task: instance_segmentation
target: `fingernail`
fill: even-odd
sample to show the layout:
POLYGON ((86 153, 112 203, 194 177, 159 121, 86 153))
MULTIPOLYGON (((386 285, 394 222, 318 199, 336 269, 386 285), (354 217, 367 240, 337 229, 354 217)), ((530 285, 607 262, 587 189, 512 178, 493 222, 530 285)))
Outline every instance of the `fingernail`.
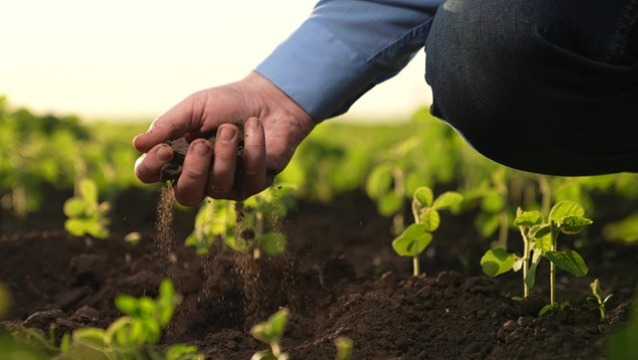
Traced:
POLYGON ((252 129, 256 129, 257 128, 259 124, 259 120, 256 118, 249 118, 246 122, 246 126, 252 129))
POLYGON ((171 160, 173 155, 172 152, 173 151, 169 151, 167 146, 163 146, 158 150, 157 155, 158 157, 161 161, 166 162, 171 160))
POLYGON ((231 127, 224 127, 220 129, 220 133, 219 135, 221 139, 221 140, 226 141, 232 140, 236 133, 236 132, 235 128, 231 127))
POLYGON ((197 142, 196 144, 195 142, 194 149, 195 153, 200 156, 205 156, 207 155, 209 151, 209 147, 205 144, 202 142, 197 142))

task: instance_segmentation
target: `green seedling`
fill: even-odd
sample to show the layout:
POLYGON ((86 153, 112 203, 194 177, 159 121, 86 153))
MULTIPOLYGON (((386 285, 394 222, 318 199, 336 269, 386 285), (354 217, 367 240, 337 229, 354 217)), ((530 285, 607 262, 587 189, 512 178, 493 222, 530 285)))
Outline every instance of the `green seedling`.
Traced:
POLYGON ((107 202, 98 203, 98 193, 96 183, 89 179, 82 179, 76 189, 76 195, 66 201, 63 210, 65 214, 68 218, 65 223, 65 228, 71 235, 78 236, 90 235, 96 238, 103 239, 108 238, 109 234, 108 230, 109 220, 106 215, 110 209, 110 204, 107 202))
POLYGON ((251 357, 251 360, 285 360, 289 359, 289 355, 283 352, 280 343, 284 333, 289 313, 288 308, 283 308, 271 316, 269 318, 266 322, 260 323, 252 327, 250 331, 251 335, 260 341, 270 345, 271 349, 258 352, 251 357))
POLYGON ((200 208, 195 219, 195 226, 193 231, 185 240, 186 245, 194 247, 198 255, 206 254, 214 244, 216 240, 220 239, 225 244, 238 246, 235 230, 236 226, 236 220, 234 206, 230 201, 214 199, 207 197, 200 208))
POLYGON ((560 233, 567 234, 577 234, 593 222, 584 217, 584 209, 577 203, 570 201, 561 201, 553 206, 546 220, 539 211, 523 211, 519 208, 514 223, 519 228, 524 244, 523 256, 518 256, 501 248, 491 249, 481 258, 481 264, 486 275, 493 277, 512 270, 516 271, 523 270, 524 297, 527 297, 536 280, 536 271, 543 257, 550 261, 550 307, 555 305, 555 267, 557 266, 575 276, 580 277, 587 274, 588 269, 581 255, 573 250, 557 251, 557 240, 560 233))
POLYGON ((350 338, 344 337, 340 337, 335 340, 336 351, 335 360, 349 360, 352 358, 353 342, 350 338))
POLYGON ((462 202, 463 198, 459 193, 453 192, 445 192, 435 199, 430 188, 425 186, 417 189, 414 193, 412 204, 412 212, 415 222, 406 228, 404 232, 395 239, 392 244, 393 248, 398 255, 403 256, 412 257, 413 261, 413 272, 414 276, 420 275, 419 256, 432 241, 432 233, 440 227, 440 210, 455 208, 462 202))
POLYGON ((171 319, 175 308, 181 300, 181 296, 175 292, 172 282, 165 279, 160 285, 158 298, 154 299, 147 297, 136 298, 128 295, 119 295, 115 301, 116 307, 126 315, 114 321, 107 329, 93 328, 84 328, 74 331, 66 345, 62 345, 62 359, 139 359, 147 358, 172 360, 183 359, 204 360, 203 355, 199 354, 196 347, 182 344, 173 345, 164 352, 160 351, 154 345, 158 344, 161 338, 161 330, 167 326, 171 319))
POLYGON ((242 202, 237 202, 207 198, 196 215, 194 231, 186 238, 186 245, 195 247, 197 254, 206 254, 217 239, 221 240, 224 245, 235 251, 244 252, 252 249, 255 258, 259 258, 262 252, 272 256, 282 253, 285 249, 286 237, 277 227, 278 220, 285 215, 288 208, 292 206, 292 186, 278 186, 275 188, 270 188, 242 202))
POLYGON ((487 238, 498 232, 498 238, 497 242, 499 247, 506 249, 507 239, 509 228, 508 199, 507 173, 504 169, 500 169, 491 173, 489 181, 485 180, 481 184, 463 192, 464 203, 469 204, 475 204, 480 211, 476 217, 474 223, 475 227, 483 238, 487 238))
POLYGON ((606 312, 606 304, 613 295, 613 293, 603 297, 603 293, 600 287, 599 281, 600 280, 596 279, 590 284, 590 288, 592 292, 592 296, 587 299, 594 306, 598 309, 601 319, 605 318, 606 312))

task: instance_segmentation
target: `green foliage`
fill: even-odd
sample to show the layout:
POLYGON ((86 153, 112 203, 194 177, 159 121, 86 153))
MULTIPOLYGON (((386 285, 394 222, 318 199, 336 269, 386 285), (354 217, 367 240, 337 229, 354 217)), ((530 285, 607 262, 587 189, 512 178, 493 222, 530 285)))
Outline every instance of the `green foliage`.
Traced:
POLYGON ((606 224, 603 229, 603 234, 606 239, 613 240, 617 240, 626 243, 634 243, 638 242, 638 213, 634 213, 623 219, 606 224))
POLYGON ((195 219, 195 224, 193 232, 186 238, 185 242, 187 246, 191 246, 195 248, 197 253, 201 255, 206 254, 217 239, 221 239, 226 244, 237 244, 235 231, 236 225, 236 220, 234 206, 232 202, 225 200, 218 200, 207 197, 200 207, 195 219))
POLYGON ((119 295, 115 301, 116 307, 126 315, 114 321, 107 329, 93 328, 84 328, 76 330, 71 336, 68 343, 61 347, 63 351, 59 359, 140 359, 147 358, 173 360, 180 359, 203 359, 203 355, 197 353, 197 347, 180 344, 174 345, 163 352, 154 347, 161 340, 161 330, 169 324, 175 308, 181 300, 181 296, 175 292, 172 282, 165 279, 160 285, 158 297, 154 299, 147 297, 135 298, 128 295, 119 295))
POLYGON ((519 207, 514 224, 519 228, 524 246, 522 257, 508 252, 503 248, 490 249, 481 259, 481 263, 484 273, 491 277, 497 276, 512 270, 517 271, 523 269, 523 277, 524 297, 528 296, 529 291, 534 285, 536 281, 536 272, 542 258, 546 258, 550 263, 550 305, 554 305, 554 285, 555 273, 554 266, 566 271, 575 276, 580 277, 587 274, 588 268, 582 256, 574 250, 557 250, 557 239, 560 233, 573 235, 581 232, 586 227, 592 224, 591 220, 584 217, 584 209, 577 203, 565 200, 558 203, 553 206, 546 220, 540 212, 535 210, 524 212, 519 207))
POLYGON ((457 208, 463 200, 463 196, 455 192, 446 192, 434 199, 432 191, 429 187, 424 186, 416 189, 413 196, 412 207, 412 211, 415 223, 412 224, 393 240, 392 246, 396 253, 401 256, 413 257, 413 274, 417 277, 420 273, 418 257, 430 243, 432 239, 432 232, 438 229, 440 222, 440 210, 457 208))
POLYGON ((346 337, 340 337, 335 340, 336 351, 335 360, 349 360, 352 358, 353 342, 352 340, 346 337))
POLYGON ((608 338, 607 345, 607 352, 609 360, 619 360, 634 359, 638 353, 638 297, 633 301, 633 306, 630 317, 624 326, 613 331, 608 338))
POLYGON ((110 204, 106 202, 99 203, 98 198, 98 194, 97 187, 93 181, 89 179, 81 179, 75 196, 67 200, 64 205, 63 211, 68 218, 65 223, 65 229, 71 234, 75 236, 82 236, 87 234, 100 239, 108 238, 109 234, 108 228, 109 220, 106 215, 110 209, 110 204))
POLYGON ((62 190, 73 189, 76 178, 91 178, 96 184, 99 192, 105 195, 108 200, 113 200, 118 193, 127 188, 141 186, 132 169, 139 153, 129 144, 134 135, 145 130, 145 124, 110 124, 95 123, 88 125, 73 116, 37 115, 26 109, 9 110, 5 98, 0 98, 0 205, 4 210, 8 210, 21 217, 37 211, 45 204, 46 192, 50 189, 62 190))
POLYGON ((610 294, 605 297, 600 287, 599 280, 595 279, 590 285, 591 293, 592 291, 592 296, 588 298, 588 301, 596 307, 599 312, 601 320, 605 317, 606 313, 606 304, 613 295, 614 294, 610 294))
POLYGON ((55 327, 51 326, 48 337, 33 329, 15 328, 12 335, 0 333, 0 347, 3 359, 45 359, 68 360, 89 359, 93 360, 140 359, 171 360, 204 360, 203 354, 198 353, 195 346, 180 344, 173 345, 162 351, 156 346, 161 338, 161 330, 168 325, 177 305, 181 300, 181 296, 175 292, 172 282, 167 279, 160 284, 158 297, 154 299, 147 297, 136 298, 126 295, 116 296, 116 307, 126 315, 117 319, 106 329, 88 327, 75 330, 72 334, 64 334, 58 348, 55 342, 55 327))
POLYGON ((277 185, 269 188, 239 203, 231 201, 208 198, 202 204, 196 216, 194 231, 186 238, 186 245, 195 247, 197 254, 205 254, 217 240, 221 240, 224 245, 235 251, 242 252, 253 249, 257 258, 262 251, 271 256, 279 255, 285 250, 286 242, 286 237, 278 228, 278 222, 294 204, 292 196, 294 187, 290 186, 277 185))
POLYGON ((286 353, 282 352, 280 342, 284 333, 289 314, 289 309, 283 308, 271 316, 269 318, 266 322, 260 323, 252 327, 250 331, 251 335, 260 341, 270 345, 271 349, 258 352, 251 357, 251 360, 287 360, 290 356, 286 353))

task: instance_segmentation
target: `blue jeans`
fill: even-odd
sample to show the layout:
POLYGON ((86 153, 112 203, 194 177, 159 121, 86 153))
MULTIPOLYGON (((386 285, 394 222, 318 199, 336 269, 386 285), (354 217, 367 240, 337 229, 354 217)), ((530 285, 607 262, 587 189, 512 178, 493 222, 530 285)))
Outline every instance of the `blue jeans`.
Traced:
POLYGON ((439 7, 426 43, 427 61, 426 78, 433 91, 432 113, 448 122, 478 151, 495 161, 517 169, 547 174, 572 176, 622 172, 638 172, 638 32, 635 27, 638 16, 638 0, 447 0, 439 7))

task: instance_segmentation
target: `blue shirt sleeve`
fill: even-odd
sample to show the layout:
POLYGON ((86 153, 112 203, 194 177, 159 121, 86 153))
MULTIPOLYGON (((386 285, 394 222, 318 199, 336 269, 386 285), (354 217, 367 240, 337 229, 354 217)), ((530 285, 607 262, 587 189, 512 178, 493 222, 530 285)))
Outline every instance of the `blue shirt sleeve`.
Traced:
POLYGON ((309 18, 268 56, 255 70, 274 83, 298 104, 317 122, 344 113, 361 96, 373 87, 397 74, 424 45, 434 15, 441 0, 323 0, 318 2, 309 18))

